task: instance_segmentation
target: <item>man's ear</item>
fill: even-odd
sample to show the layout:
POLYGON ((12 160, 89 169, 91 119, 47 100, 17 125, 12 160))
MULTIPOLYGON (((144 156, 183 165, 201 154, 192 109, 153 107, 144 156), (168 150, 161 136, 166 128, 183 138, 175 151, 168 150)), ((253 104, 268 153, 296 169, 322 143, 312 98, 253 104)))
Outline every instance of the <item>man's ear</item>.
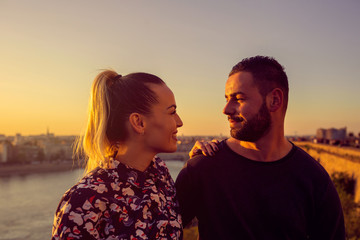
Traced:
POLYGON ((278 110, 279 109, 281 109, 283 105, 284 97, 283 91, 279 88, 275 88, 268 94, 267 99, 268 97, 268 102, 269 110, 270 112, 274 112, 278 110))
POLYGON ((136 113, 131 113, 129 117, 129 122, 131 127, 136 133, 140 134, 144 134, 145 129, 145 125, 144 116, 142 114, 136 113))

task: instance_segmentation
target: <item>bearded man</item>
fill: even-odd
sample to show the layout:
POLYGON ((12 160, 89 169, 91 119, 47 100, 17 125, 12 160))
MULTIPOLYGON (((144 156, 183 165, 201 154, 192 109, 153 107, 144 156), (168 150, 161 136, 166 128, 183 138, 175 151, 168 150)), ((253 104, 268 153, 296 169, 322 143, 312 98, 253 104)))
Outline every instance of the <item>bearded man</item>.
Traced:
POLYGON ((217 144, 218 151, 212 156, 198 155, 189 160, 178 176, 176 186, 181 209, 184 226, 190 222, 195 216, 198 220, 199 234, 200 239, 224 239, 228 240, 235 239, 345 239, 345 230, 342 209, 337 192, 329 176, 322 166, 305 152, 286 139, 284 135, 284 122, 288 100, 288 79, 283 67, 273 57, 255 56, 241 61, 232 68, 225 86, 225 97, 227 102, 222 113, 228 116, 231 137, 217 144))

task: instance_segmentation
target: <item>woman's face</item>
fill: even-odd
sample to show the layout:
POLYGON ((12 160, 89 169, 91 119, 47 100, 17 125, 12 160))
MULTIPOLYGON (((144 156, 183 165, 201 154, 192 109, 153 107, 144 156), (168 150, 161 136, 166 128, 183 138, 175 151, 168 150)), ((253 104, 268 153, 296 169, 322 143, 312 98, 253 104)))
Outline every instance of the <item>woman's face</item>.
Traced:
POLYGON ((146 120, 145 125, 145 137, 146 145, 153 151, 157 153, 162 152, 172 152, 176 151, 177 147, 177 128, 181 127, 183 124, 180 118, 176 112, 176 104, 174 95, 170 89, 164 84, 151 84, 150 88, 157 96, 159 102, 152 106, 152 113, 145 117, 146 120))

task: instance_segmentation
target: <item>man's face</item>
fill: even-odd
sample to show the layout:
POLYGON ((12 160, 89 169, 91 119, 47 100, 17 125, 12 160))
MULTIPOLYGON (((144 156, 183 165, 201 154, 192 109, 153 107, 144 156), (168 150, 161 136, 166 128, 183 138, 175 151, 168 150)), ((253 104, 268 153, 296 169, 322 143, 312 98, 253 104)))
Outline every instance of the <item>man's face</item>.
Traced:
POLYGON ((225 86, 225 97, 227 102, 222 112, 227 115, 229 120, 231 131, 231 136, 236 139, 244 141, 254 142, 258 140, 267 133, 271 125, 271 121, 270 114, 265 101, 261 95, 258 88, 255 84, 252 74, 248 72, 238 72, 229 77, 225 86))

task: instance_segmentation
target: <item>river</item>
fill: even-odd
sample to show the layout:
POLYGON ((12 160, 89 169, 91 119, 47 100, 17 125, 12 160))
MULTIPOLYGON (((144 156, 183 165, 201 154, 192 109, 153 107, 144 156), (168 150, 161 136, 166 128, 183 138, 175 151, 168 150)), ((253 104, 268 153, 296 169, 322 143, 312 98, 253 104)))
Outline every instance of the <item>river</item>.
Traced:
MULTIPOLYGON (((31 174, 23 176, 16 176, 0 178, 0 240, 35 240, 50 239, 54 213, 61 197, 65 191, 77 182, 81 177, 83 170, 78 168, 77 170, 40 174, 31 174)), ((184 163, 179 161, 165 161, 170 171, 171 175, 175 180, 184 163)))

